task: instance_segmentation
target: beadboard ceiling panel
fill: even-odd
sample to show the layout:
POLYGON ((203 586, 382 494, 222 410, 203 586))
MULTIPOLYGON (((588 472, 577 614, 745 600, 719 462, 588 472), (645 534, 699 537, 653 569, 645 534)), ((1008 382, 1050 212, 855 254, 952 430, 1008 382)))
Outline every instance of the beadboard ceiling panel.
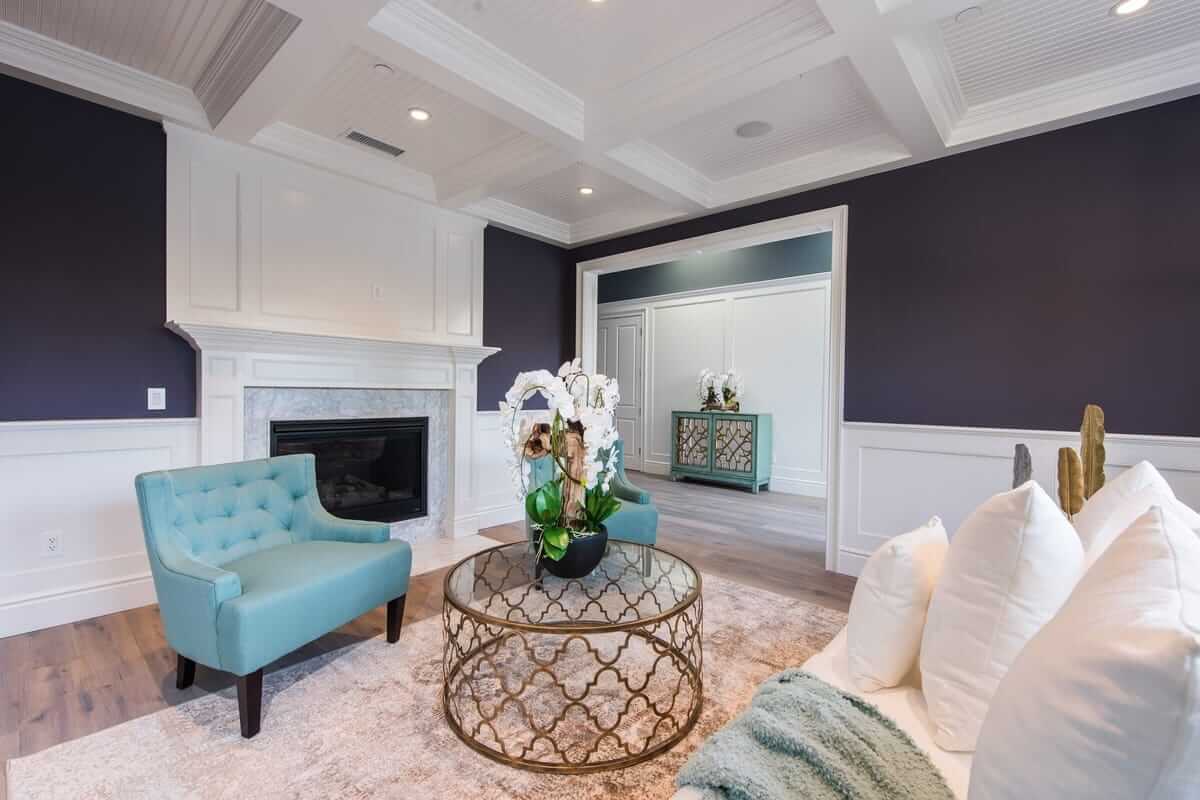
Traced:
POLYGON ((573 224, 619 212, 673 213, 671 208, 655 198, 593 167, 581 163, 577 163, 502 194, 499 199, 566 223, 573 224), (582 196, 578 190, 581 186, 591 187, 595 192, 589 196, 582 196))
POLYGON ((653 143, 715 182, 804 156, 828 150, 886 132, 887 125, 847 60, 843 59, 682 123, 654 138, 653 143), (735 132, 736 127, 748 121, 766 121, 773 129, 760 138, 739 138, 735 132))
POLYGON ((610 92, 707 48, 719 51, 724 39, 737 37, 745 28, 771 14, 773 29, 794 26, 796 35, 813 40, 831 31, 813 0, 657 0, 590 2, 586 0, 432 0, 431 5, 578 96, 591 97, 610 92))
POLYGON ((994 0, 982 6, 982 13, 958 23, 952 16, 938 23, 957 81, 968 106, 977 105, 1128 62, 1200 41, 1200 3, 1196 0, 1154 0, 1142 11, 1124 18, 1111 13, 1115 0, 994 0))
POLYGON ((473 157, 523 136, 521 130, 394 66, 390 74, 377 72, 375 65, 387 63, 360 48, 352 48, 341 62, 284 121, 333 139, 340 139, 347 130, 355 129, 398 146, 406 151, 398 160, 413 169, 436 175, 473 157), (419 123, 410 117, 409 110, 415 106, 431 113, 431 120, 419 123))
POLYGON ((232 25, 247 4, 246 0, 70 0, 0 0, 0 19, 125 65, 189 88, 194 87, 232 25))

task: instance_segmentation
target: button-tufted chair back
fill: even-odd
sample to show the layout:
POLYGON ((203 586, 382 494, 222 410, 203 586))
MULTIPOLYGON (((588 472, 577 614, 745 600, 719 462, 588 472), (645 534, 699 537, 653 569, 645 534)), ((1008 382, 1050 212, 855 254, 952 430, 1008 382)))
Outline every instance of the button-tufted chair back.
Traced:
POLYGON ((156 517, 146 531, 148 547, 158 550, 177 548, 192 559, 216 567, 258 551, 307 538, 307 514, 297 503, 307 495, 316 492, 314 458, 310 453, 227 464, 174 470, 153 474, 166 483, 151 514, 156 517))

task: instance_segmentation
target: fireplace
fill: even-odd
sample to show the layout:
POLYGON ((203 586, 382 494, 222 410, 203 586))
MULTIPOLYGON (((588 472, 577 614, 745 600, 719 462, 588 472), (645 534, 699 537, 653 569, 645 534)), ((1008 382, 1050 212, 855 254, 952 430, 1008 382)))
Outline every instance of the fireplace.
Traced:
POLYGON ((336 420, 276 421, 270 422, 270 452, 271 456, 304 453, 315 455, 318 493, 324 508, 340 518, 393 522, 425 516, 428 512, 428 494, 427 477, 429 417, 404 418, 336 420))

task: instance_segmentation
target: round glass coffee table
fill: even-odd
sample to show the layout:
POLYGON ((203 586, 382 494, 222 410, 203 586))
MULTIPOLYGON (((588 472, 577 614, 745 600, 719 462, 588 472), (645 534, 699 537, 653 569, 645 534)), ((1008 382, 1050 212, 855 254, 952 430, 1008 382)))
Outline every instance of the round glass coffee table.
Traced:
POLYGON ((534 556, 527 542, 492 547, 460 562, 447 573, 444 588, 444 709, 448 724, 467 745, 484 755, 508 765, 537 771, 575 774, 626 767, 654 757, 678 743, 694 725, 702 707, 702 603, 700 574, 684 560, 657 548, 611 539, 601 564, 587 578, 569 580, 535 572, 534 556))

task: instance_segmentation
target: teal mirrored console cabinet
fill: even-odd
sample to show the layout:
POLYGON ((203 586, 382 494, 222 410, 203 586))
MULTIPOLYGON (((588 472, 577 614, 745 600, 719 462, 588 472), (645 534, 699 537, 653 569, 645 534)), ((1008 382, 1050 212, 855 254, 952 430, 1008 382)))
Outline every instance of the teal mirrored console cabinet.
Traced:
POLYGON ((692 478, 741 486, 757 494, 762 487, 769 488, 772 458, 772 418, 770 414, 751 414, 711 411, 673 411, 672 416, 672 433, 671 476, 673 480, 692 478))

